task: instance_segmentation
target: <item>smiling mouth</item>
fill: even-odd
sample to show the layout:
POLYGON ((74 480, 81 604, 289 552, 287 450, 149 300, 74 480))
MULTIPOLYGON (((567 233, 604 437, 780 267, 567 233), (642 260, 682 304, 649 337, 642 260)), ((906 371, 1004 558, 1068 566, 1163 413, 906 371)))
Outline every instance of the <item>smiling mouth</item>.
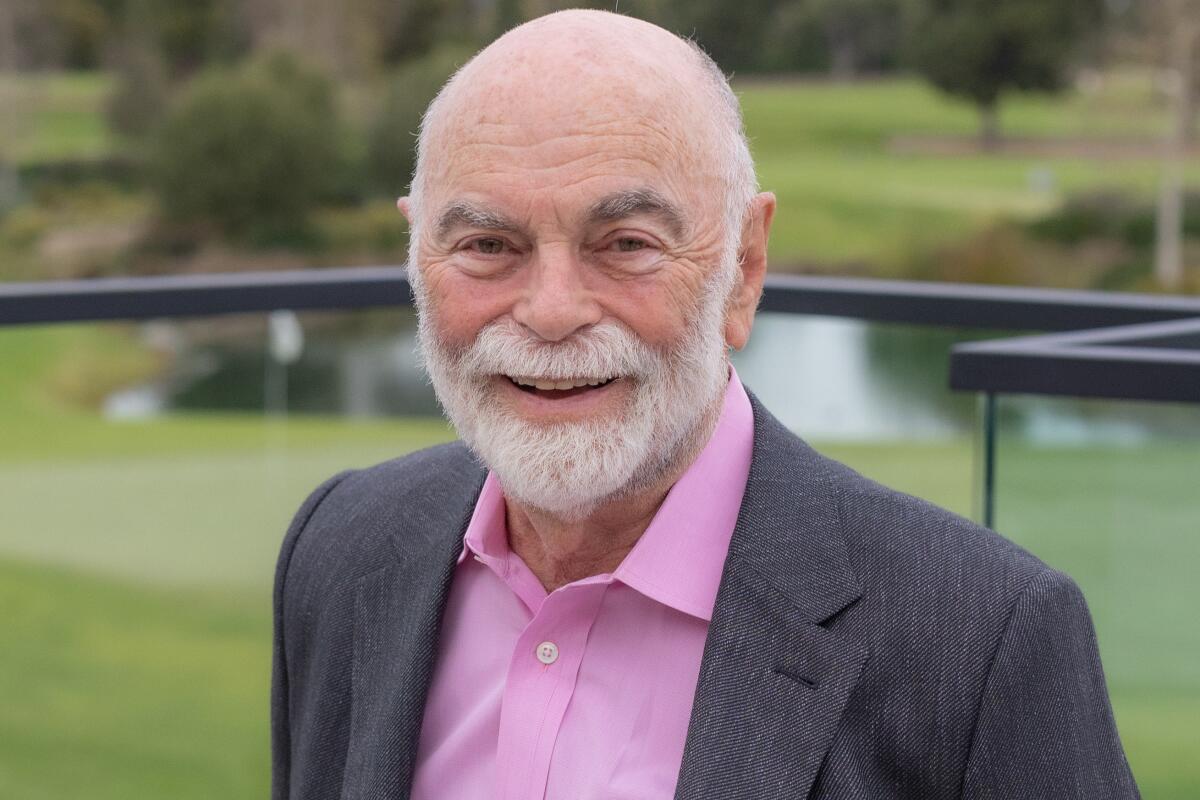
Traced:
POLYGON ((548 399, 563 399, 577 396, 606 387, 616 381, 619 377, 589 377, 553 379, 505 375, 508 380, 521 391, 548 399))

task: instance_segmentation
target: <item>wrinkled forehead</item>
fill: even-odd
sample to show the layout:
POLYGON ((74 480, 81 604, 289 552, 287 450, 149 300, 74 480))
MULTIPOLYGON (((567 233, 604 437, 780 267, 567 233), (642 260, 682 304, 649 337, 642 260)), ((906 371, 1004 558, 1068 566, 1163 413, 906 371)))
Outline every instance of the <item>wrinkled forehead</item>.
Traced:
POLYGON ((427 208, 453 195, 483 190, 555 193, 585 198, 623 183, 654 186, 683 204, 703 204, 719 194, 720 164, 711 94, 705 89, 690 52, 667 58, 652 59, 635 56, 617 59, 586 49, 558 47, 533 53, 519 50, 496 54, 486 51, 462 72, 441 99, 425 130, 424 191, 427 208))

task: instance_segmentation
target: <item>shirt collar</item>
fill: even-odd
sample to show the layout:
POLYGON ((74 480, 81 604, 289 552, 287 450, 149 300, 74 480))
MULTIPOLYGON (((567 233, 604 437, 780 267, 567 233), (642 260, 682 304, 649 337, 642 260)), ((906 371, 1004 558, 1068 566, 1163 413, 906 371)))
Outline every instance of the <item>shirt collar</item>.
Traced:
POLYGON ((498 478, 490 470, 486 477, 464 537, 464 548, 458 559, 460 565, 471 552, 480 561, 503 575, 506 570, 507 559, 510 553, 508 546, 504 496, 498 478))
POLYGON ((748 396, 732 367, 722 410, 713 434, 700 454, 669 492, 645 532, 614 573, 614 577, 645 595, 692 616, 710 621, 719 583, 748 478, 753 442, 753 413, 748 396))
MULTIPOLYGON (((670 490, 645 532, 611 576, 659 603, 710 622, 723 567, 748 478, 753 442, 753 413, 749 399, 735 371, 731 368, 720 417, 708 442, 694 462, 670 490)), ((464 547, 457 562, 461 564, 470 553, 503 578, 509 574, 510 559, 519 558, 508 548, 503 491, 494 473, 488 473, 464 537, 464 547)))

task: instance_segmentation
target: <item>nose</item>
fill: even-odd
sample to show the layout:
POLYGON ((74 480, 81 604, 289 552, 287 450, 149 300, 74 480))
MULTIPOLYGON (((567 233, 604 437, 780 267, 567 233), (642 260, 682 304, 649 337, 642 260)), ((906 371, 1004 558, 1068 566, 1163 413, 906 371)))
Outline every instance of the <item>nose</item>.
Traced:
POLYGON ((578 258, 565 246, 538 253, 528 272, 527 286, 513 309, 513 318, 537 337, 546 341, 560 341, 566 339, 579 330, 600 321, 602 313, 590 290, 584 284, 581 265, 578 258))

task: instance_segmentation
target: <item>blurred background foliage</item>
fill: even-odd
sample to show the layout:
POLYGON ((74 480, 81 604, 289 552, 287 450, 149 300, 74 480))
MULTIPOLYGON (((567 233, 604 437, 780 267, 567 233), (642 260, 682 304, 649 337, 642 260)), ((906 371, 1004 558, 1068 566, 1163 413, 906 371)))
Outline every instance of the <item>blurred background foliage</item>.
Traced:
MULTIPOLYGON (((260 414, 267 400, 263 319, 217 318, 160 326, 48 326, 0 331, 0 757, 0 797, 261 797, 265 793, 270 564, 289 514, 307 490, 337 469, 374 462, 451 436, 440 419, 363 419, 352 386, 365 385, 408 413, 431 413, 429 394, 371 382, 411 351, 411 317, 385 312, 305 317, 306 361, 294 366, 282 410, 324 413, 281 420, 260 414), (114 402, 151 383, 171 402, 132 423, 119 421, 114 402)), ((734 77, 763 186, 779 196, 770 268, 784 272, 1157 292, 1200 293, 1200 0, 620 0, 618 9, 695 38, 734 77), (1163 236, 1174 229, 1180 248, 1174 264, 1161 259, 1163 236)), ((478 48, 518 22, 572 4, 537 0, 0 0, 0 281, 402 263, 408 234, 393 201, 407 189, 419 116, 442 82, 478 48)), ((1165 642, 1170 626, 1124 619, 1144 596, 1175 592, 1163 607, 1194 610, 1195 525, 1184 502, 1196 475, 1194 451, 1165 435, 1135 451, 1075 446, 1008 472, 1031 487, 1012 508, 1062 535, 1025 543, 1067 569, 1101 576, 1085 587, 1098 615, 1123 733, 1146 798, 1200 797, 1195 721, 1200 713, 1200 651, 1165 642), (1106 501, 1126 496, 1111 530, 1156 535, 1153 552, 1112 556, 1106 501), (1176 660, 1175 684, 1145 662, 1166 651, 1176 660), (1068 475, 1078 500, 1063 504, 1068 475), (1080 523, 1078 504, 1096 517, 1080 523)), ((803 354, 820 367, 789 390, 799 406, 810 386, 864 371, 843 397, 877 404, 894 423, 907 402, 943 388, 949 333, 831 326, 829 321, 762 319, 744 367, 798 350, 802 332, 838 328, 803 354)), ((939 440, 824 442, 822 448, 873 477, 961 512, 970 513, 969 401, 942 397, 934 405, 961 425, 939 440)), ((1070 428, 1072 417, 1040 414, 1044 425, 1070 428)))
MULTIPOLYGON (((1119 289, 1194 291, 1200 287, 1194 203, 1183 203, 1182 252, 1173 270, 1155 264, 1156 222, 1166 170, 1198 183, 1196 120, 1200 67, 1196 0, 1016 0, 999 5, 981 0, 750 0, 746 2, 628 0, 619 8, 695 38, 735 77, 764 185, 780 194, 781 209, 772 251, 773 270, 1119 289), (1165 155, 1175 138, 1183 143, 1172 162, 1165 155)), ((0 12, 0 94, 8 111, 0 132, 0 279, 12 280, 402 261, 406 235, 400 219, 383 210, 408 186, 419 115, 440 85, 474 50, 515 23, 568 4, 541 0, 355 0, 337 5, 304 0, 9 0, 0 12)))
POLYGON ((325 75, 308 69, 284 50, 234 68, 210 67, 188 83, 166 113, 153 149, 150 182, 160 201, 163 217, 167 222, 200 227, 198 235, 260 245, 294 241, 302 247, 310 213, 324 201, 330 201, 338 181, 340 130, 332 83, 325 75))

